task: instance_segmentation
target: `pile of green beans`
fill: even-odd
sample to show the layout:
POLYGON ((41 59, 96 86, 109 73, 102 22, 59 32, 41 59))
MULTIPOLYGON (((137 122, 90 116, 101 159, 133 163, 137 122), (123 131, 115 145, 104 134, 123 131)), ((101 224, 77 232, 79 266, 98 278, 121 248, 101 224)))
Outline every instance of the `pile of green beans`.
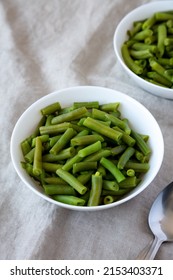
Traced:
POLYGON ((133 23, 133 28, 127 31, 128 36, 128 40, 123 44, 121 50, 124 61, 129 68, 136 74, 147 81, 160 86, 169 88, 173 88, 173 11, 167 11, 165 12, 156 12, 149 18, 139 21, 133 23))
POLYGON ((97 206, 115 202, 134 189, 142 179, 142 175, 149 170, 149 162, 151 151, 148 142, 150 136, 140 134, 132 129, 128 120, 122 117, 119 107, 121 103, 117 102, 100 105, 97 101, 89 102, 74 102, 71 107, 61 108, 59 101, 42 108, 40 120, 34 132, 20 143, 24 159, 21 163, 26 172, 40 184, 44 190, 45 194, 57 201, 67 204, 79 206, 97 206))

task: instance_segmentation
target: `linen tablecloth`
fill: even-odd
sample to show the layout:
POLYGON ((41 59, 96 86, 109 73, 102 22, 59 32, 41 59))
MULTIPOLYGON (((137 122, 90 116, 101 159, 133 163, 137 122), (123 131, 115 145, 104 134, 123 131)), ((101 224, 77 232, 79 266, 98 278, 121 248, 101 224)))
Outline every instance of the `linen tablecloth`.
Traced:
MULTIPOLYGON (((0 0, 0 7, 0 145, 0 260, 7 260, 43 260, 47 259, 70 260, 104 260, 133 260, 138 254, 153 238, 147 222, 149 210, 158 193, 172 180, 173 172, 173 101, 161 98, 148 93, 137 86, 122 69, 116 58, 113 47, 113 38, 115 29, 122 17, 135 8, 151 1, 141 0, 48 0, 0 0), (42 199, 25 186, 18 176, 13 167, 10 155, 10 139, 15 124, 22 113, 34 102, 40 98, 56 90, 79 85, 92 85, 106 87, 120 91, 134 98, 146 107, 156 119, 163 133, 165 148, 164 160, 159 173, 147 189, 133 199, 117 207, 102 211, 90 212, 71 211, 52 204, 42 199)), ((164 243, 158 252, 156 259, 168 260, 173 259, 173 243, 164 243)))

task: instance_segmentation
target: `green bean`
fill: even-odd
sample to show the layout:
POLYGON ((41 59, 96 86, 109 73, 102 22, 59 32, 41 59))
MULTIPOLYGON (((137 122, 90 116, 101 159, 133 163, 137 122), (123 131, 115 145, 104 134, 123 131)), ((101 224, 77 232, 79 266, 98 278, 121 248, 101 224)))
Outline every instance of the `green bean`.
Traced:
POLYGON ((115 182, 117 181, 103 180, 103 184, 102 188, 106 190, 110 190, 117 191, 119 190, 119 185, 115 182))
POLYGON ((43 162, 42 163, 42 167, 45 171, 50 172, 56 172, 57 169, 62 168, 62 164, 57 163, 43 162))
POLYGON ((129 52, 131 56, 135 59, 142 60, 140 59, 145 59, 149 58, 153 56, 150 50, 149 49, 146 49, 142 50, 130 50, 129 52))
POLYGON ((50 126, 51 124, 51 120, 52 122, 53 115, 48 115, 46 119, 45 126, 50 126))
MULTIPOLYGON (((31 136, 33 138, 37 137, 38 135, 39 137, 40 131, 40 127, 45 125, 46 120, 46 116, 42 116, 42 117, 38 123, 34 131, 31 136)), ((45 134, 47 134, 46 132, 45 134)))
POLYGON ((148 50, 152 53, 156 53, 157 49, 157 47, 158 46, 149 44, 138 42, 137 42, 132 45, 132 49, 139 51, 144 50, 148 50))
POLYGON ((76 155, 75 156, 71 158, 67 161, 66 162, 62 167, 63 170, 68 171, 72 169, 74 163, 75 164, 77 162, 83 161, 82 160, 82 156, 81 158, 78 154, 76 155))
POLYGON ((155 12, 155 17, 157 21, 166 21, 171 19, 172 21, 173 17, 173 14, 172 13, 162 12, 157 12, 156 14, 155 12))
MULTIPOLYGON (((36 136, 39 137, 40 137, 40 138, 42 142, 43 143, 48 141, 49 139, 49 135, 45 134, 41 136, 36 136)), ((35 147, 36 138, 33 138, 32 141, 32 145, 31 143, 32 148, 35 147)))
POLYGON ((129 159, 130 159, 135 152, 135 149, 132 147, 127 147, 127 148, 120 157, 118 161, 117 167, 119 168, 117 169, 124 169, 124 167, 129 159))
POLYGON ((138 23, 134 24, 132 29, 127 31, 127 34, 131 37, 132 37, 141 30, 142 26, 142 22, 136 22, 138 23))
POLYGON ((100 149, 100 150, 94 153, 93 153, 90 155, 86 157, 85 156, 84 162, 94 161, 98 161, 103 157, 109 157, 112 153, 113 152, 109 149, 100 149))
POLYGON ((52 185, 68 185, 64 180, 58 177, 45 177, 44 179, 44 183, 46 183, 52 185))
POLYGON ((109 103, 100 105, 99 108, 101 111, 109 112, 113 111, 117 111, 118 108, 120 104, 119 102, 112 102, 114 103, 109 103))
POLYGON ((71 124, 68 122, 63 122, 65 123, 61 123, 56 125, 44 126, 42 126, 39 128, 40 132, 41 135, 46 134, 51 134, 55 135, 60 134, 64 132, 70 127, 71 127, 71 124))
POLYGON ((50 150, 50 153, 55 155, 61 151, 68 143, 72 138, 75 134, 76 136, 76 131, 72 128, 68 128, 58 140, 50 150))
POLYGON ((126 133, 118 127, 114 127, 114 129, 122 133, 122 138, 123 142, 129 146, 131 146, 131 147, 135 145, 136 142, 135 139, 128 134, 126 133))
POLYGON ((115 201, 113 196, 109 195, 105 196, 103 201, 104 205, 113 203, 115 201))
POLYGON ((101 124, 96 120, 89 117, 87 117, 87 118, 84 122, 84 126, 85 126, 101 134, 102 135, 104 135, 116 141, 116 142, 121 139, 122 135, 122 133, 116 131, 109 127, 105 127, 107 126, 101 124))
POLYGON ((156 72, 148 72, 147 75, 150 79, 152 79, 157 82, 165 86, 170 87, 172 86, 172 82, 171 82, 163 76, 159 74, 156 72))
POLYGON ((43 115, 51 115, 51 114, 56 112, 60 110, 61 108, 60 103, 59 102, 55 102, 55 103, 49 105, 41 109, 42 116, 43 115))
POLYGON ((134 131, 132 131, 132 135, 135 140, 136 140, 136 144, 144 155, 147 155, 151 153, 151 150, 149 146, 143 139, 140 134, 134 131))
POLYGON ((111 153, 113 156, 121 154, 126 148, 126 145, 122 145, 124 144, 120 145, 119 145, 111 149, 111 153))
POLYGON ((145 173, 149 170, 149 163, 143 163, 128 161, 125 166, 126 169, 132 169, 136 172, 140 172, 145 173))
POLYGON ((130 189, 126 188, 122 189, 120 189, 116 191, 110 190, 106 190, 102 189, 101 196, 105 196, 109 195, 113 196, 111 195, 116 196, 122 196, 129 192, 130 190, 131 192, 131 187, 130 189))
POLYGON ((80 183, 81 182, 70 173, 69 172, 62 169, 58 169, 56 172, 58 176, 68 183, 71 186, 75 189, 78 193, 83 194, 87 191, 87 189, 84 185, 80 183))
POLYGON ((56 155, 48 153, 48 154, 43 155, 42 160, 47 162, 55 162, 71 158, 71 157, 75 156, 76 152, 75 148, 73 147, 70 147, 66 148, 62 150, 56 155))
POLYGON ((92 161, 90 162, 81 162, 73 164, 73 174, 83 171, 92 170, 97 168, 97 163, 96 161, 92 161))
POLYGON ((77 178, 80 182, 81 183, 84 185, 90 180, 92 173, 93 175, 93 169, 92 171, 88 171, 84 173, 79 175, 77 178))
POLYGON ((132 169, 128 169, 126 172, 127 176, 132 177, 136 176, 135 175, 135 170, 131 168, 132 169))
POLYGON ((132 71, 138 75, 141 75, 143 72, 143 68, 136 64, 132 58, 131 58, 128 48, 126 44, 123 44, 122 46, 122 50, 121 48, 123 58, 126 64, 132 71))
POLYGON ((166 58, 160 57, 162 58, 158 58, 158 63, 164 66, 173 66, 173 57, 171 58, 166 58))
POLYGON ((94 134, 96 135, 91 135, 81 136, 75 137, 72 139, 71 140, 71 145, 73 146, 86 145, 94 143, 98 141, 103 142, 104 140, 105 139, 101 136, 97 134, 98 135, 94 134))
POLYGON ((88 202, 88 206, 98 206, 99 204, 102 188, 102 177, 99 172, 96 172, 96 173, 92 175, 92 179, 91 188, 90 194, 88 202))
POLYGON ((23 156, 24 156, 30 152, 31 151, 31 147, 28 140, 27 139, 21 142, 21 147, 23 156))
POLYGON ((133 36, 133 39, 137 41, 142 41, 146 38, 153 35, 153 31, 150 29, 147 29, 140 31, 133 36))
POLYGON ((132 188, 136 187, 138 182, 137 183, 137 179, 136 176, 134 176, 130 177, 125 178, 125 180, 123 180, 123 181, 119 183, 120 188, 132 188))
POLYGON ((76 191, 71 186, 67 185, 58 185, 50 184, 52 185, 48 184, 50 185, 45 184, 47 185, 43 185, 44 190, 47 195, 57 195, 55 194, 60 195, 58 194, 63 195, 76 195, 76 191))
POLYGON ((157 47, 159 52, 159 56, 162 57, 165 51, 165 45, 164 43, 167 36, 167 29, 165 25, 166 24, 160 24, 158 27, 158 40, 157 47))
POLYGON ((85 157, 98 151, 101 150, 101 143, 102 142, 98 141, 96 143, 88 145, 88 146, 82 149, 78 152, 78 155, 83 158, 84 157, 85 157))
POLYGON ((118 169, 116 165, 112 163, 113 162, 108 159, 104 158, 103 157, 100 161, 101 164, 114 176, 118 183, 124 180, 125 178, 125 177, 122 172, 118 169))
POLYGON ((164 45, 167 46, 172 45, 173 43, 173 38, 165 38, 164 41, 164 45))
POLYGON ((85 200, 81 198, 75 196, 67 195, 53 195, 53 199, 59 202, 61 202, 67 204, 78 206, 84 206, 85 202, 85 200))
POLYGON ((34 175, 38 175, 37 176, 41 175, 42 171, 42 143, 40 137, 38 137, 36 138, 35 149, 34 153, 33 166, 33 171, 34 175))
POLYGON ((82 107, 84 107, 88 109, 95 108, 99 108, 99 102, 97 101, 93 101, 89 102, 74 102, 73 104, 73 108, 76 109, 82 107))
POLYGON ((51 123, 54 125, 56 124, 60 124, 61 123, 70 121, 82 118, 87 113, 87 109, 85 107, 81 107, 79 108, 74 110, 67 113, 65 113, 61 115, 56 116, 53 118, 51 123))
POLYGON ((142 29, 144 30, 145 29, 150 29, 156 22, 155 14, 154 16, 153 14, 150 18, 146 19, 142 25, 142 29))

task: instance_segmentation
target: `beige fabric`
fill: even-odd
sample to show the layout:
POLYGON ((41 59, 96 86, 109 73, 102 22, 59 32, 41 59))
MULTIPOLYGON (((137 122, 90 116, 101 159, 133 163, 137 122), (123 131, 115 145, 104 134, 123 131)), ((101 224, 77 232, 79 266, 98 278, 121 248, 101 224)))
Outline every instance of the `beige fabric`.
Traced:
MULTIPOLYGON (((141 249, 151 241, 153 237, 147 223, 147 218, 150 207, 158 192, 172 180, 173 170, 172 160, 173 156, 173 101, 162 99, 148 93, 137 87, 122 69, 117 61, 113 48, 113 37, 116 26, 123 16, 137 6, 152 1, 138 0, 48 0, 0 0, 0 102, 1 106, 0 115, 0 173, 0 259, 118 259, 134 259, 141 249), (23 184, 13 168, 10 156, 10 139, 12 131, 16 122, 25 109, 41 97, 55 90, 78 85, 94 85, 107 87, 121 91, 136 99, 148 108, 157 120, 164 135, 165 147, 165 154, 163 164, 158 175, 146 190, 132 200, 122 205, 106 211, 96 212, 84 212, 72 211, 57 207, 41 199, 23 184)), ((167 244, 162 245, 156 259, 173 259, 173 244, 167 244)))

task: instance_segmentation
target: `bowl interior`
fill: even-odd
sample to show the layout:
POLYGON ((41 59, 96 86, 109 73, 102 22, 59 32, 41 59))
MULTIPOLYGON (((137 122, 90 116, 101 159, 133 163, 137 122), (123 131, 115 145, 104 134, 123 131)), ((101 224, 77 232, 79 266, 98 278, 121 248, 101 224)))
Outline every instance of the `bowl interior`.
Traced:
POLYGON ((164 147, 162 134, 157 122, 148 110, 140 103, 128 96, 120 92, 111 89, 91 86, 83 86, 79 87, 69 88, 54 92, 40 99, 30 106, 20 117, 14 128, 11 139, 11 158, 16 171, 24 183, 37 194, 43 198, 53 203, 70 209, 81 210, 85 210, 89 211, 109 208, 120 204, 130 199, 138 194, 148 186, 157 174, 160 168, 163 159, 164 147), (76 101, 80 102, 83 101, 99 101, 101 104, 111 102, 120 102, 120 110, 123 117, 128 118, 131 126, 138 132, 144 134, 148 134, 150 137, 149 143, 152 150, 152 153, 150 161, 150 169, 144 176, 142 182, 129 194, 120 200, 111 204, 96 207, 78 206, 73 206, 67 205, 57 202, 45 195, 43 191, 32 178, 28 176, 24 169, 22 168, 20 163, 23 159, 23 158, 20 146, 21 141, 28 137, 31 134, 41 117, 40 110, 44 107, 57 101, 59 101, 63 107, 69 106, 76 101))
POLYGON ((151 83, 145 80, 138 76, 129 69, 124 62, 121 51, 121 48, 124 42, 128 39, 127 30, 131 29, 135 21, 142 20, 148 18, 154 14, 155 12, 173 10, 173 5, 172 1, 160 1, 158 2, 154 2, 142 5, 132 11, 125 16, 120 22, 117 27, 115 31, 113 42, 114 48, 116 55, 122 66, 127 72, 129 76, 131 76, 139 86, 143 88, 147 91, 160 97, 168 98, 169 99, 173 99, 173 89, 165 88, 151 83))

